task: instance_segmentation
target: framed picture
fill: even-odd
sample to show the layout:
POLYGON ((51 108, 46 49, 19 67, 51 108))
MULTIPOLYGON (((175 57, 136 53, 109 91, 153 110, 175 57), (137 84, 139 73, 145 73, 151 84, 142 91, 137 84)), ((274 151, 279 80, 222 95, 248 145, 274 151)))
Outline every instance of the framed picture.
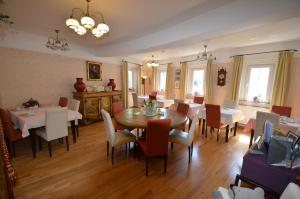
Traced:
POLYGON ((101 82, 102 78, 102 73, 101 66, 102 68, 102 63, 98 62, 86 61, 87 75, 87 80, 100 80, 101 82))
POLYGON ((175 87, 174 85, 175 89, 179 89, 180 85, 180 81, 175 81, 175 87))
POLYGON ((175 81, 180 81, 181 71, 180 69, 176 69, 175 72, 175 81))

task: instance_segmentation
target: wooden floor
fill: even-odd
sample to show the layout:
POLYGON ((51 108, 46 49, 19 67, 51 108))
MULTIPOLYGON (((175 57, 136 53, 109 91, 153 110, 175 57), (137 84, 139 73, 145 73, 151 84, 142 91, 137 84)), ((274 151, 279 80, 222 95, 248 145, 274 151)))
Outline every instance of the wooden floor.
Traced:
POLYGON ((149 176, 145 177, 145 161, 143 157, 139 160, 130 153, 127 158, 125 155, 125 147, 117 148, 114 166, 106 156, 106 142, 105 131, 103 122, 99 122, 94 124, 80 128, 80 135, 76 144, 71 143, 70 138, 70 152, 66 151, 65 144, 61 144, 56 141, 53 144, 53 157, 49 158, 46 142, 44 143, 42 151, 37 153, 37 158, 33 159, 31 153, 29 139, 16 144, 16 157, 13 161, 18 175, 18 179, 15 191, 16 198, 91 198, 206 198, 211 198, 212 191, 219 186, 228 187, 230 183, 233 183, 236 174, 240 173, 242 162, 242 158, 248 147, 248 144, 242 142, 243 138, 247 140, 248 134, 246 138, 239 130, 236 137, 230 137, 229 143, 225 143, 224 132, 218 143, 215 134, 209 134, 207 139, 199 135, 194 142, 194 151, 192 161, 188 166, 188 149, 180 145, 174 145, 173 151, 169 150, 168 166, 167 175, 163 174, 163 159, 155 158, 150 161, 149 168, 149 176))

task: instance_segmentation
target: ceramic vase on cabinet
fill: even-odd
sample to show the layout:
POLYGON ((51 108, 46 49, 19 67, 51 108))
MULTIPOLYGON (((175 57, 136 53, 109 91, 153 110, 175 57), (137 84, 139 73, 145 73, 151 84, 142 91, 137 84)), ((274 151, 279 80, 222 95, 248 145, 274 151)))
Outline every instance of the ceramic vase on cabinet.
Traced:
POLYGON ((108 82, 107 86, 111 86, 113 91, 114 91, 116 87, 116 83, 115 83, 114 79, 109 79, 109 84, 108 82))
POLYGON ((82 82, 83 78, 76 78, 76 83, 75 81, 74 88, 75 88, 77 92, 84 92, 86 88, 86 86, 84 82, 83 81, 82 82))

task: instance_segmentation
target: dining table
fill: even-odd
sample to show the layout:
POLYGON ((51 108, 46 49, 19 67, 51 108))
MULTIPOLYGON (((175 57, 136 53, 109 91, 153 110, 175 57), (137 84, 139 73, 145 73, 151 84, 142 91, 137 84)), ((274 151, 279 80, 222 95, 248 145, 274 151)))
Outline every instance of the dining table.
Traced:
POLYGON ((73 138, 73 142, 76 143, 76 138, 75 121, 78 120, 82 119, 82 115, 79 112, 67 109, 65 106, 64 108, 57 106, 47 106, 49 107, 27 108, 11 110, 9 112, 10 118, 12 122, 14 125, 14 127, 20 129, 22 133, 22 137, 30 137, 33 155, 34 159, 36 156, 35 131, 37 129, 46 126, 46 114, 47 110, 55 109, 59 108, 66 109, 67 111, 67 121, 70 122, 71 126, 72 134, 73 138))
POLYGON ((122 125, 128 127, 133 128, 137 128, 146 129, 147 127, 147 123, 149 120, 160 119, 170 119, 171 121, 170 127, 173 129, 181 126, 187 122, 188 118, 188 117, 176 111, 170 110, 166 108, 160 108, 156 109, 158 110, 156 114, 152 116, 147 116, 145 113, 143 108, 128 108, 114 115, 116 121, 122 125))
MULTIPOLYGON (((234 125, 234 136, 236 135, 237 127, 238 122, 243 120, 244 118, 242 111, 239 109, 229 108, 221 107, 221 123, 225 124, 226 126, 226 135, 225 140, 228 144, 229 136, 229 127, 233 125, 234 125)), ((199 119, 202 120, 202 134, 204 133, 205 127, 206 112, 206 108, 204 107, 200 109, 199 114, 199 119)))
MULTIPOLYGON (((300 119, 285 117, 287 116, 280 116, 279 123, 279 129, 284 131, 286 132, 291 131, 296 134, 300 137, 300 119)), ((243 132, 251 132, 250 144, 249 144, 251 147, 254 136, 254 132, 256 123, 256 115, 253 115, 248 121, 244 128, 243 132)))

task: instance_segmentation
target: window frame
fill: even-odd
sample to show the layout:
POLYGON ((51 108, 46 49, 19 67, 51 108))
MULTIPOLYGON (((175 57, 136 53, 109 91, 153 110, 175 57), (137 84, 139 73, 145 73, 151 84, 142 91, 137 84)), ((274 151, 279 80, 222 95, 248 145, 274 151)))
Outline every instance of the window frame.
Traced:
POLYGON ((158 88, 157 88, 160 92, 165 92, 166 88, 166 81, 165 83, 165 88, 162 90, 164 91, 162 91, 160 87, 161 87, 161 80, 160 76, 161 78, 161 73, 165 72, 166 74, 166 79, 167 81, 167 70, 165 69, 159 69, 158 72, 157 80, 158 78, 157 83, 158 81, 158 88))
POLYGON ((206 64, 202 63, 197 63, 199 64, 195 64, 191 65, 189 69, 188 70, 188 78, 187 93, 193 96, 194 96, 194 93, 192 93, 193 83, 193 72, 197 70, 202 70, 204 71, 203 76, 203 96, 205 95, 205 91, 206 87, 205 89, 206 84, 205 80, 206 70, 206 64))
POLYGON ((131 72, 132 74, 132 88, 130 88, 129 83, 129 73, 128 76, 128 90, 130 91, 134 91, 134 70, 132 69, 128 69, 128 73, 131 72))

